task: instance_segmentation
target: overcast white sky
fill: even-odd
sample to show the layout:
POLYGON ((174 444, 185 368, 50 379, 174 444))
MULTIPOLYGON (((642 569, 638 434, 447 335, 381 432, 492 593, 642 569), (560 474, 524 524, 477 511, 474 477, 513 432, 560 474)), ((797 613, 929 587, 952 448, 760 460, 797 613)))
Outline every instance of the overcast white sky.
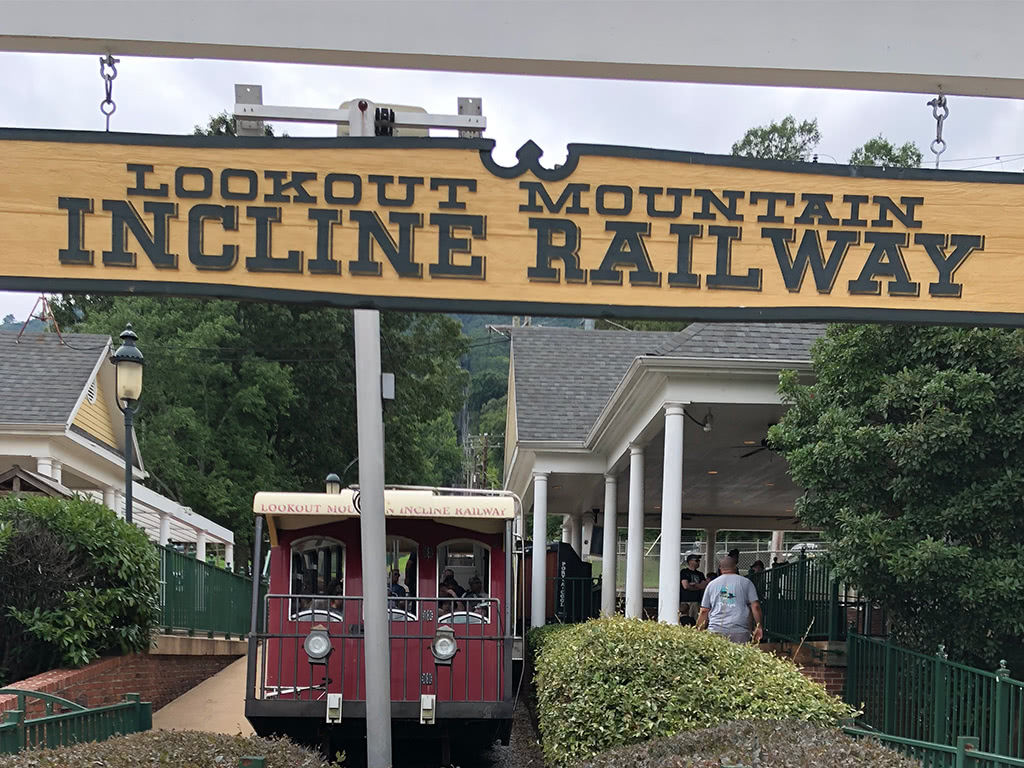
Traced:
MULTIPOLYGON (((350 98, 365 97, 381 103, 419 105, 434 113, 454 113, 458 96, 481 96, 488 127, 485 135, 497 141, 496 159, 510 165, 518 148, 530 138, 544 148, 546 165, 560 161, 568 143, 601 143, 725 153, 747 128, 792 114, 799 119, 818 117, 823 140, 818 148, 823 162, 846 162, 852 149, 880 132, 896 143, 915 141, 931 162, 928 147, 936 131, 926 95, 784 89, 466 74, 194 60, 169 60, 125 57, 119 65, 113 93, 117 108, 111 122, 114 131, 184 134, 213 114, 231 108, 234 83, 262 83, 265 104, 333 107, 350 98)), ((103 119, 98 109, 104 93, 96 56, 0 54, 0 127, 103 130, 103 119)), ((1024 104, 1015 101, 953 97, 943 135, 948 143, 942 167, 1013 171, 1024 170, 1024 104)), ((0 318, 11 313, 21 320, 32 308, 36 295, 0 292, 0 318)), ((281 127, 292 135, 333 135, 333 127, 291 125, 281 127)))

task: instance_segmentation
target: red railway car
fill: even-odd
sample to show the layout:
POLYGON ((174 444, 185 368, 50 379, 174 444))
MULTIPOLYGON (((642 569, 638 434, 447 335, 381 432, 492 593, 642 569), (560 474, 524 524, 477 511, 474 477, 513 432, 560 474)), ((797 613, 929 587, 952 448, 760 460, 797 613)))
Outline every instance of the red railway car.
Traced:
MULTIPOLYGON (((387 571, 376 576, 388 580, 391 706, 394 739, 439 741, 445 754, 451 741, 482 747, 500 740, 507 745, 522 675, 522 595, 516 584, 522 567, 522 510, 518 498, 507 492, 397 487, 385 490, 387 571)), ((270 541, 269 590, 262 598, 249 648, 245 714, 259 735, 279 734, 329 750, 358 750, 365 738, 366 696, 363 619, 363 575, 357 505, 352 489, 333 493, 257 493, 253 511, 266 521, 270 541)))

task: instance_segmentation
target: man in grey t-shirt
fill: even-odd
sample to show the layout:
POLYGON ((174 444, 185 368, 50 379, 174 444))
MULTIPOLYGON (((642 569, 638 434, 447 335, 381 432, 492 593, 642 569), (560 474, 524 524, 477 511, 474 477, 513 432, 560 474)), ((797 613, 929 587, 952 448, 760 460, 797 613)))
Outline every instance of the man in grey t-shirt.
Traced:
POLYGON ((748 579, 738 574, 736 560, 730 556, 719 561, 720 576, 712 580, 705 589, 697 624, 698 629, 708 628, 712 633, 721 635, 736 643, 759 642, 762 636, 762 612, 754 584, 748 579), (755 627, 752 634, 750 628, 751 614, 755 621, 755 627))

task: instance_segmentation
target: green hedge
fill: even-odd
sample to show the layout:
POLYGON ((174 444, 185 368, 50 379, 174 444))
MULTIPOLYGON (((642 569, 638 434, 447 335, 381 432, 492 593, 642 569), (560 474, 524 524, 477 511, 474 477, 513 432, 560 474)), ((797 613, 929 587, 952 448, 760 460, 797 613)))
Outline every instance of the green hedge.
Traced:
POLYGON ((843 734, 838 728, 816 726, 807 722, 733 721, 709 728, 611 750, 581 764, 577 768, 718 768, 724 765, 757 766, 761 768, 921 768, 921 762, 903 756, 873 740, 852 738, 843 734))
POLYGON ((538 628, 532 628, 527 631, 527 645, 532 658, 535 664, 538 656, 552 639, 562 632, 567 630, 571 630, 575 625, 558 624, 551 624, 538 628))
POLYGON ((10 683, 58 666, 77 666, 89 663, 101 655, 135 652, 147 649, 158 618, 159 565, 155 549, 142 530, 117 518, 114 512, 99 504, 79 498, 0 497, 0 683, 10 683))
POLYGON ((536 662, 538 717, 546 760, 553 765, 568 765, 616 747, 736 720, 801 720, 820 725, 832 725, 854 713, 850 708, 801 674, 791 662, 692 628, 617 618, 594 620, 547 636, 536 662))

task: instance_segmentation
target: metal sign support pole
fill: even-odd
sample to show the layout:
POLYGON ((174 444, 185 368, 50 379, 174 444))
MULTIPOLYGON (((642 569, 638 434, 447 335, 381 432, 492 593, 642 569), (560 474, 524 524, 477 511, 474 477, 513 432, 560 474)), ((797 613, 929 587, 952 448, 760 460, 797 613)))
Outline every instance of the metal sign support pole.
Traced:
MULTIPOLYGON (((392 768, 390 672, 390 642, 387 610, 386 575, 386 536, 384 490, 384 436, 382 411, 380 313, 376 310, 357 309, 353 311, 359 470, 359 501, 364 629, 365 637, 364 649, 366 684, 367 768, 392 768)), ((374 136, 375 130, 373 103, 366 100, 354 100, 349 119, 350 136, 374 136)))

